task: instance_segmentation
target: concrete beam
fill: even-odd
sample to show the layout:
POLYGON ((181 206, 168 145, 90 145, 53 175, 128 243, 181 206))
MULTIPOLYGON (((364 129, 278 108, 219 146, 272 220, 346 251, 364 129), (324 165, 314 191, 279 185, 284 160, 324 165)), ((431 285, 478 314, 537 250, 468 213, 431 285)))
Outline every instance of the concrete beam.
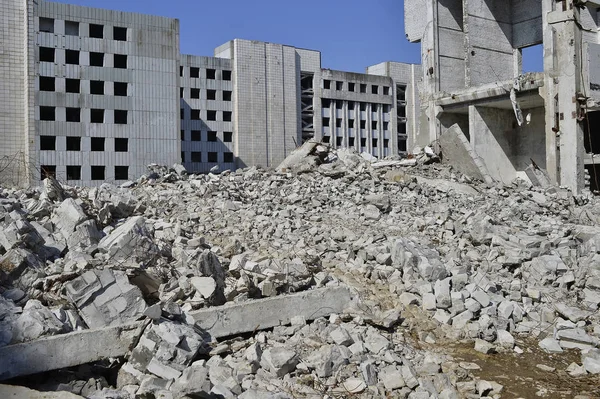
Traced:
POLYGON ((128 325, 92 330, 87 330, 49 337, 30 342, 7 346, 0 348, 0 381, 15 377, 75 366, 113 357, 119 357, 125 355, 136 338, 141 332, 144 322, 137 322, 128 325))
POLYGON ((352 296, 348 289, 341 287, 305 291, 293 294, 210 308, 195 311, 188 313, 194 318, 197 326, 209 332, 213 337, 217 338, 269 328, 290 323, 290 319, 295 316, 302 316, 307 320, 312 320, 335 313, 341 313, 349 306, 352 300, 352 296))
MULTIPOLYGON (((125 356, 141 333, 146 322, 140 321, 125 325, 92 330, 87 330, 44 338, 35 341, 0 347, 0 380, 85 364, 113 357, 125 356)), ((335 313, 340 313, 350 304, 352 297, 348 289, 341 287, 318 289, 287 295, 204 309, 190 313, 198 326, 208 332, 212 337, 217 338, 288 324, 293 316, 303 316, 307 321, 335 313)))

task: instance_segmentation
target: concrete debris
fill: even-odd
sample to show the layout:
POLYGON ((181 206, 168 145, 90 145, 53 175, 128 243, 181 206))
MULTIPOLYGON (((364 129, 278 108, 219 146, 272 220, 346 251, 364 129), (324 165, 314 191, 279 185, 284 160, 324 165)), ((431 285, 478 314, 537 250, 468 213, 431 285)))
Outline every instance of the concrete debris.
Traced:
POLYGON ((74 376, 66 384, 84 397, 324 397, 473 397, 502 395, 503 386, 476 377, 482 365, 455 358, 444 349, 447 341, 466 340, 469 351, 494 356, 517 355, 524 361, 530 357, 532 337, 542 350, 559 357, 569 349, 581 350, 581 361, 568 369, 566 376, 598 374, 600 335, 600 229, 596 228, 597 199, 575 197, 558 188, 483 182, 439 164, 431 147, 420 148, 408 160, 375 160, 363 155, 310 141, 274 172, 255 168, 193 176, 154 164, 147 175, 120 188, 107 184, 91 189, 52 186, 23 190, 0 189, 0 379, 5 379, 101 361, 119 374, 115 386, 100 381, 99 375, 74 376))
POLYGON ((140 289, 130 283, 125 273, 108 269, 102 270, 90 270, 65 285, 67 297, 79 311, 82 318, 90 328, 98 328, 123 324, 134 321, 142 316, 146 310, 147 306, 140 289))
POLYGON ((458 124, 454 124, 449 128, 440 136, 439 143, 441 148, 442 158, 442 163, 451 165, 457 171, 472 178, 481 180, 491 184, 493 180, 490 176, 484 162, 477 154, 472 147, 471 144, 465 136, 458 124))

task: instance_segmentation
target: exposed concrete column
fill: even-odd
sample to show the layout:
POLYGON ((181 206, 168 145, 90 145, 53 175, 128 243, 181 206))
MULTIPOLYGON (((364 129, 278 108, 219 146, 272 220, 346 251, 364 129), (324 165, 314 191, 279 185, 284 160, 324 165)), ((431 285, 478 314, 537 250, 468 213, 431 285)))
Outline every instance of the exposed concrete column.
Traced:
MULTIPOLYGON (((418 140, 412 145, 427 145, 437 140, 439 133, 439 123, 437 119, 436 105, 433 96, 439 89, 439 66, 437 50, 438 50, 438 37, 437 33, 438 25, 437 4, 437 0, 428 0, 427 3, 426 15, 429 22, 425 29, 421 44, 423 73, 424 81, 423 86, 424 100, 427 104, 427 110, 428 124, 426 132, 421 132, 418 140)), ((406 148, 410 153, 413 148, 406 148)))
POLYGON ((559 183, 558 168, 557 135, 554 129, 557 128, 555 98, 556 93, 554 81, 554 73, 547 73, 554 70, 554 64, 555 56, 553 39, 554 35, 552 27, 548 23, 548 13, 552 12, 553 8, 553 0, 543 0, 542 5, 543 47, 543 65, 545 73, 544 78, 544 86, 540 89, 540 93, 543 97, 545 102, 545 122, 546 144, 546 168, 549 176, 553 183, 559 183))
POLYGON ((581 32, 577 22, 579 13, 575 6, 566 11, 552 11, 547 16, 548 22, 555 31, 555 40, 556 70, 558 82, 556 89, 558 96, 559 128, 560 132, 559 184, 568 187, 575 193, 580 193, 584 187, 584 155, 583 128, 578 119, 579 107, 577 101, 577 93, 580 92, 581 84, 582 53, 581 48, 581 32))

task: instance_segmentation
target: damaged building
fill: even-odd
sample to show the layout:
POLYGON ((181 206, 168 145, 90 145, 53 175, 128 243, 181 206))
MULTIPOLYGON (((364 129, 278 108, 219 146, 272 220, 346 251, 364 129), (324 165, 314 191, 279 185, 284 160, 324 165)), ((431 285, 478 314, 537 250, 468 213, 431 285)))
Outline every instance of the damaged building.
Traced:
POLYGON ((592 189, 598 190, 597 155, 600 144, 594 134, 598 117, 600 71, 599 66, 598 9, 600 2, 580 0, 518 0, 506 1, 484 0, 405 0, 405 28, 408 41, 421 43, 423 74, 422 100, 423 124, 417 143, 426 144, 439 140, 447 133, 462 136, 482 161, 487 172, 495 180, 509 182, 518 177, 536 179, 530 171, 537 168, 546 170, 549 180, 581 193, 588 181, 592 189), (529 47, 543 45, 543 72, 522 74, 523 55, 529 47))
POLYGON ((181 55, 179 49, 179 23, 177 19, 77 6, 46 1, 10 0, 0 11, 0 17, 9 22, 3 32, 0 74, 7 77, 0 82, 4 110, 0 115, 0 133, 4 139, 0 154, 1 182, 17 185, 39 184, 41 178, 50 175, 71 185, 95 186, 107 181, 122 183, 142 175, 148 164, 170 165, 181 162, 189 172, 196 173, 256 166, 275 167, 294 149, 310 138, 321 140, 336 148, 348 147, 382 158, 406 153, 418 131, 418 124, 411 117, 418 105, 416 76, 421 75, 419 66, 390 62, 371 67, 363 74, 321 69, 321 52, 278 44, 236 39, 217 47, 213 56, 181 55))

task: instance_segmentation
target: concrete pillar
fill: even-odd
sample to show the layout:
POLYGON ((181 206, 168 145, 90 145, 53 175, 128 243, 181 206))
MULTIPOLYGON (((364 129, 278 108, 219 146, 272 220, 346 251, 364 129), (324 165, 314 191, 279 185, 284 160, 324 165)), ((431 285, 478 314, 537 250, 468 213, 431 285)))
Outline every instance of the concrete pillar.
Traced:
POLYGON ((557 139, 557 134, 558 122, 556 116, 557 111, 555 97, 556 93, 553 74, 549 72, 554 70, 554 62, 555 58, 554 47, 554 36, 552 28, 548 23, 548 15, 553 9, 553 4, 554 0, 542 0, 542 7, 543 45, 543 65, 545 73, 544 78, 544 86, 540 89, 540 93, 544 99, 545 105, 545 122, 546 144, 546 169, 549 176, 553 183, 559 183, 558 166, 557 139))
MULTIPOLYGON (((558 97, 558 106, 560 139, 559 144, 560 152, 558 160, 559 170, 559 184, 568 187, 575 193, 580 193, 584 187, 584 157, 583 126, 578 120, 580 109, 577 99, 577 93, 581 92, 582 68, 581 32, 578 23, 579 12, 575 6, 565 11, 559 10, 550 12, 547 16, 548 22, 554 30, 554 41, 555 45, 554 52, 556 58, 555 75, 558 82, 555 86, 558 97)), ((546 145, 552 146, 551 136, 546 145)), ((551 147, 547 152, 553 153, 551 147)))

